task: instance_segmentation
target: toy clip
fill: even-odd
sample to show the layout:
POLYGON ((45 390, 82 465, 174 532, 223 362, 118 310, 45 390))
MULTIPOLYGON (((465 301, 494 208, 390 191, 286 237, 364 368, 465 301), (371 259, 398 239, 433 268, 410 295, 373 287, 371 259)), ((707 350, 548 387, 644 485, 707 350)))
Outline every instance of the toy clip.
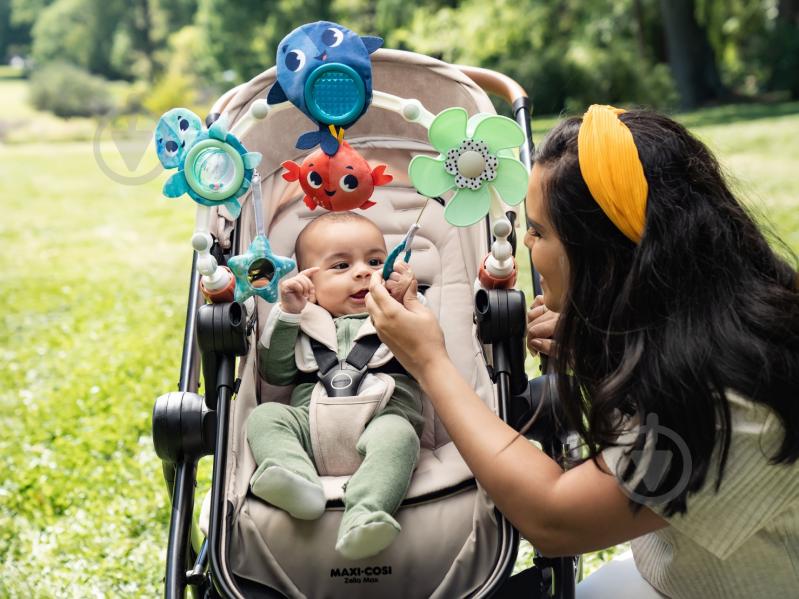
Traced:
POLYGON ((400 243, 392 249, 387 257, 382 273, 384 280, 390 276, 393 271, 396 260, 404 249, 406 251, 402 261, 407 263, 411 255, 411 245, 416 233, 420 228, 418 222, 412 224, 407 233, 400 243))

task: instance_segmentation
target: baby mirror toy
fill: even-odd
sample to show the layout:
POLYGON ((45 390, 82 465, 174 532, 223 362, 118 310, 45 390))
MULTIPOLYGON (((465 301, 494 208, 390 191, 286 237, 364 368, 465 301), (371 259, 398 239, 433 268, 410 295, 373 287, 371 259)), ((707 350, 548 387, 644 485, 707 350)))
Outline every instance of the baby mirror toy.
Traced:
POLYGON ((163 194, 168 197, 179 197, 187 193, 196 203, 206 206, 224 205, 234 218, 241 212, 238 199, 249 188, 255 166, 260 163, 261 153, 248 152, 235 135, 227 131, 227 117, 221 117, 206 131, 202 131, 201 120, 197 115, 185 108, 174 108, 163 115, 156 126, 156 149, 159 160, 166 169, 177 168, 177 172, 164 183, 163 194))

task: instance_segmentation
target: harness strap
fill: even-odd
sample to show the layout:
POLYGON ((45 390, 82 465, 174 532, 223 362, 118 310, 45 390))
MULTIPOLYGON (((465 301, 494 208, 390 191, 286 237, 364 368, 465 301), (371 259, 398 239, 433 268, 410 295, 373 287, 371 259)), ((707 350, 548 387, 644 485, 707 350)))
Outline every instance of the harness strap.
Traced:
POLYGON ((336 354, 317 340, 311 338, 310 341, 312 350, 319 369, 320 373, 324 374, 328 372, 333 368, 339 365, 339 361, 336 354))
MULTIPOLYGON (((363 369, 369 362, 381 344, 378 335, 370 335, 357 340, 353 346, 345 361, 358 370, 363 369)), ((310 339, 312 350, 320 371, 323 375, 339 364, 339 360, 336 354, 326 346, 314 339, 310 339)))
POLYGON ((354 344, 346 359, 349 364, 359 370, 363 369, 367 365, 381 344, 378 335, 369 335, 358 340, 354 344))
MULTIPOLYGON (((370 335, 355 342, 346 359, 340 361, 335 353, 327 347, 315 339, 310 339, 311 347, 319 370, 315 373, 299 373, 296 379, 296 384, 321 381, 325 386, 330 396, 355 395, 367 370, 367 365, 381 344, 378 335, 370 335), (346 370, 346 377, 340 374, 346 370)), ((382 372, 388 374, 407 374, 407 372, 396 359, 392 358, 385 365, 369 370, 373 373, 382 372)))
MULTIPOLYGON (((388 375, 397 374, 410 376, 407 371, 396 358, 393 358, 385 364, 381 366, 369 369, 369 373, 375 374, 379 373, 390 374, 388 375)), ((298 372, 294 380, 293 384, 315 383, 320 381, 317 372, 298 372)))

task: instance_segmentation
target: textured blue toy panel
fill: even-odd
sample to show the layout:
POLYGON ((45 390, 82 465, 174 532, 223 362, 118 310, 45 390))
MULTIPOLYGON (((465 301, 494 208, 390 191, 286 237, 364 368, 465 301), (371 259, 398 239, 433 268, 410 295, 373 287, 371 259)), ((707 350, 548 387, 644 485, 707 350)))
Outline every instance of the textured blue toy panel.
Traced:
POLYGON ((335 125, 340 125, 350 121, 362 111, 365 99, 364 87, 361 82, 345 71, 331 70, 313 80, 311 88, 311 98, 319 112, 320 119, 335 125))

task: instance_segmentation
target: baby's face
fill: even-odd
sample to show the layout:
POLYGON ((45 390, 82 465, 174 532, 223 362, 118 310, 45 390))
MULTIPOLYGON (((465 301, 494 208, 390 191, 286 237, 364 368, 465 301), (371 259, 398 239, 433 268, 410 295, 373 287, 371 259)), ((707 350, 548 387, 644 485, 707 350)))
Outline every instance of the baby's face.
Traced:
POLYGON ((358 220, 327 223, 315 228, 307 240, 303 240, 304 245, 303 252, 308 261, 303 267, 317 266, 321 269, 312 276, 317 303, 335 317, 348 314, 362 313, 366 311, 365 300, 371 276, 374 271, 381 270, 386 259, 387 253, 383 236, 375 226, 358 220))

